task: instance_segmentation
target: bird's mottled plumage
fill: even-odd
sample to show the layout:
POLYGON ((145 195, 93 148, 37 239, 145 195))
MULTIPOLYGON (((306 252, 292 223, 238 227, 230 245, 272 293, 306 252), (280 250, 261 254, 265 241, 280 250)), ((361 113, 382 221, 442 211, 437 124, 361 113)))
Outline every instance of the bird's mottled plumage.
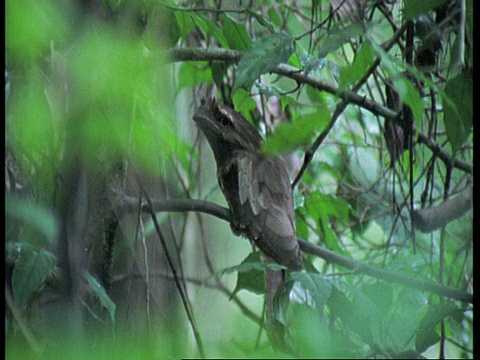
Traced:
POLYGON ((193 117, 197 125, 206 136, 214 154, 217 164, 217 174, 219 183, 228 203, 233 216, 232 223, 232 229, 235 234, 247 237, 268 257, 292 270, 300 270, 303 266, 301 254, 296 234, 292 192, 286 163, 280 158, 268 157, 260 151, 262 139, 257 130, 240 114, 228 107, 217 104, 214 98, 203 102, 193 117))

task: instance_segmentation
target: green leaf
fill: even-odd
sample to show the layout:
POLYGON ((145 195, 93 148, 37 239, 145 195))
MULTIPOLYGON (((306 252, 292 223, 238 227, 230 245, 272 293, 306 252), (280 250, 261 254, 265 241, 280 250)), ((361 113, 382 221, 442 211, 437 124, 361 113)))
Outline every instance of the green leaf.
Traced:
POLYGON ((454 152, 462 145, 467 138, 472 127, 473 113, 473 83, 472 74, 468 72, 460 74, 454 78, 449 80, 445 88, 446 97, 444 100, 444 121, 448 139, 452 146, 454 152))
POLYGON ((265 274, 263 265, 260 259, 260 252, 255 252, 250 254, 243 260, 241 264, 229 269, 231 270, 235 270, 238 272, 237 277, 237 283, 235 288, 232 294, 232 297, 239 291, 243 289, 254 293, 259 295, 265 293, 265 274))
POLYGON ((318 58, 322 58, 333 52, 338 49, 351 39, 356 38, 362 35, 366 32, 368 33, 368 29, 365 29, 364 24, 360 23, 354 23, 334 32, 328 34, 320 41, 319 45, 319 49, 318 58))
POLYGON ((416 16, 420 14, 424 14, 444 4, 448 0, 432 0, 428 1, 420 0, 405 0, 404 14, 405 20, 413 20, 416 16))
POLYGON ((307 211, 309 216, 315 217, 323 215, 337 219, 343 222, 348 222, 349 218, 349 208, 347 203, 342 199, 338 197, 328 194, 323 194, 318 191, 313 191, 305 200, 307 211))
POLYGON ((15 262, 19 257, 21 253, 23 244, 19 242, 10 241, 9 242, 7 238, 7 241, 5 245, 5 257, 6 263, 10 264, 15 262))
POLYGON ((115 322, 115 315, 116 307, 115 303, 111 300, 103 286, 92 276, 86 271, 82 274, 87 281, 91 290, 97 295, 99 299, 101 304, 109 313, 113 325, 115 322))
POLYGON ((56 238, 58 231, 58 225, 55 216, 50 211, 38 204, 34 204, 29 201, 10 196, 7 196, 5 200, 5 207, 6 215, 17 219, 28 225, 32 226, 35 230, 43 235, 47 241, 51 242, 56 238))
POLYGON ((423 106, 423 102, 417 89, 409 79, 405 76, 401 76, 392 80, 393 87, 396 89, 399 95, 402 102, 409 106, 413 113, 416 122, 418 122, 423 114, 424 111, 423 106))
POLYGON ((194 23, 204 32, 207 38, 212 37, 217 40, 221 47, 228 48, 229 46, 228 42, 221 28, 219 27, 211 20, 202 16, 194 15, 193 18, 194 23))
POLYGON ((53 254, 45 250, 35 251, 30 246, 22 245, 21 250, 15 264, 12 275, 12 288, 15 301, 18 307, 22 308, 28 301, 33 293, 40 289, 46 279, 53 271, 56 265, 57 259, 53 254))
POLYGON ((438 342, 440 339, 436 329, 438 324, 447 317, 462 313, 462 310, 456 307, 446 304, 430 305, 428 311, 421 320, 418 329, 415 341, 416 350, 421 353, 431 346, 438 342))
POLYGON ((327 194, 323 194, 318 191, 313 191, 305 200, 306 215, 317 222, 319 235, 322 241, 326 243, 327 247, 335 251, 345 255, 349 254, 339 246, 338 238, 330 225, 330 219, 335 219, 345 223, 349 221, 349 208, 347 203, 343 199, 327 194))
MULTIPOLYGON (((291 275, 292 279, 297 282, 296 286, 297 285, 305 291, 306 300, 312 306, 321 311, 322 311, 331 293, 332 287, 330 282, 326 280, 324 275, 320 274, 313 273, 299 272, 292 272, 291 275), (313 304, 309 301, 313 299, 313 304)), ((298 289, 295 291, 299 291, 298 289)))
POLYGON ((353 287, 347 286, 349 290, 347 293, 350 293, 348 297, 340 286, 341 284, 332 286, 331 294, 327 302, 327 304, 333 316, 340 318, 345 326, 345 327, 361 336, 362 339, 368 344, 373 344, 373 340, 377 330, 381 330, 378 326, 380 319, 376 312, 376 306, 368 298, 359 291, 353 287))
MULTIPOLYGON (((255 11, 250 8, 247 9, 247 10, 249 14, 253 16, 259 23, 261 25, 267 28, 270 32, 275 34, 279 32, 279 28, 272 22, 262 14, 255 11)), ((271 19, 276 20, 274 14, 272 18, 271 19)))
POLYGON ((235 20, 226 13, 222 13, 220 16, 220 19, 223 26, 223 30, 226 38, 228 42, 230 48, 242 51, 244 51, 251 46, 252 41, 246 29, 244 24, 239 22, 235 20))
POLYGON ((368 42, 363 42, 361 46, 356 55, 352 65, 350 66, 343 67, 340 71, 339 90, 342 91, 351 85, 355 85, 361 79, 362 79, 366 72, 375 61, 376 55, 372 48, 368 42))
MULTIPOLYGON (((208 84, 212 82, 212 71, 210 67, 207 62, 199 62, 193 63, 189 62, 185 62, 180 65, 178 76, 178 90, 185 88, 191 88, 197 86, 201 84, 208 84)), ((179 94, 180 90, 176 93, 179 94)))
POLYGON ((195 25, 193 19, 194 15, 189 12, 185 11, 175 11, 174 14, 176 18, 181 37, 184 39, 195 29, 195 25))
POLYGON ((9 15, 5 17, 5 38, 6 58, 12 59, 24 63, 29 63, 42 59, 48 52, 52 43, 61 43, 68 37, 68 20, 61 11, 61 7, 54 5, 58 2, 40 2, 33 0, 18 1, 12 0, 8 0, 5 4, 5 12, 9 15))
MULTIPOLYGON (((97 159, 100 155, 112 162, 114 157, 123 156, 128 152, 128 157, 139 162, 138 166, 147 171, 153 172, 157 169, 159 153, 167 157, 175 147, 174 117, 172 105, 174 98, 171 69, 162 65, 161 56, 156 52, 157 48, 148 51, 142 43, 134 38, 125 36, 105 26, 91 25, 75 39, 75 44, 71 47, 68 66, 72 80, 75 84, 76 96, 71 115, 79 119, 71 124, 78 127, 78 142, 84 150, 81 155, 88 159, 97 159)), ((87 165, 92 165, 93 161, 86 161, 87 165)))
POLYGON ((248 117, 247 115, 250 111, 255 109, 257 106, 257 104, 250 94, 244 89, 237 89, 233 94, 232 98, 234 106, 235 109, 246 117, 248 117))
POLYGON ((274 34, 265 37, 253 43, 251 47, 245 52, 236 69, 236 77, 234 90, 242 87, 249 89, 253 83, 260 75, 272 71, 280 63, 286 63, 295 50, 294 39, 284 34, 274 34))
POLYGON ((266 155, 276 156, 289 153, 296 149, 309 146, 313 137, 323 129, 328 123, 330 119, 328 110, 322 107, 314 112, 300 116, 291 123, 287 122, 281 123, 276 129, 274 134, 267 139, 262 145, 262 150, 266 155))
POLYGON ((234 272, 238 272, 237 280, 237 284, 232 295, 232 296, 242 289, 258 294, 263 294, 265 291, 265 269, 270 268, 268 269, 279 270, 285 268, 275 263, 265 263, 261 261, 260 252, 257 251, 250 254, 243 260, 241 264, 223 270, 221 274, 225 274, 234 272))

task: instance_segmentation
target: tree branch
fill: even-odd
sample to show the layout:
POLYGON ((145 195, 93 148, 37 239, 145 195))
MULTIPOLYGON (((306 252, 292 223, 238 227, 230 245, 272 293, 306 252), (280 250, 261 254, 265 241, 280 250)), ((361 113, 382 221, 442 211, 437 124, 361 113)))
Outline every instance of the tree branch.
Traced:
MULTIPOLYGON (((353 104, 365 109, 380 117, 396 119, 398 117, 398 113, 362 95, 349 91, 341 91, 336 87, 304 73, 292 66, 285 64, 280 64, 271 72, 293 79, 298 83, 307 84, 319 91, 324 91, 339 97, 348 104, 353 104)), ((165 52, 166 57, 172 62, 191 61, 223 61, 229 63, 236 63, 243 57, 243 52, 235 50, 219 48, 173 48, 165 52)), ((441 159, 444 161, 453 161, 452 166, 469 174, 473 174, 473 166, 456 159, 452 159, 452 156, 440 148, 439 145, 429 139, 427 135, 417 131, 417 141, 425 145, 441 159)), ((397 32, 400 34, 403 28, 397 32)), ((385 45, 389 46, 390 42, 385 45)))
POLYGON ((393 282, 401 284, 405 286, 415 288, 424 291, 432 292, 445 297, 469 303, 473 303, 473 295, 469 293, 461 291, 456 288, 446 287, 436 283, 419 280, 397 273, 392 272, 361 263, 347 258, 326 249, 303 240, 299 239, 300 246, 303 251, 310 254, 316 255, 328 261, 347 268, 387 282, 393 282))
MULTIPOLYGON (((395 118, 398 114, 394 111, 361 95, 347 91, 341 91, 336 87, 326 83, 316 78, 303 73, 298 68, 285 64, 279 64, 272 72, 292 79, 300 83, 309 85, 319 91, 325 91, 337 96, 342 99, 366 109, 379 116, 395 118)), ((223 61, 233 63, 237 62, 243 57, 243 52, 235 50, 219 48, 173 48, 167 52, 167 56, 172 62, 183 61, 223 61)))
POLYGON ((437 206, 426 209, 417 210, 413 212, 413 219, 415 227, 421 231, 427 233, 439 228, 460 217, 472 207, 473 203, 473 185, 469 185, 458 195, 454 198, 446 201, 437 206))
MULTIPOLYGON (((432 292, 442 296, 469 303, 473 303, 473 295, 454 288, 444 286, 434 283, 421 280, 417 280, 410 277, 361 263, 340 255, 304 240, 298 239, 301 248, 303 252, 323 258, 325 260, 384 281, 399 283, 405 286, 419 289, 419 290, 432 292)), ((156 211, 166 211, 179 212, 198 211, 213 215, 225 221, 230 222, 231 217, 229 209, 220 206, 210 202, 202 200, 151 200, 156 211)), ((123 206, 123 212, 134 211, 138 211, 138 199, 131 197, 126 197, 123 206)), ((147 203, 142 204, 142 211, 150 213, 151 209, 147 203)))

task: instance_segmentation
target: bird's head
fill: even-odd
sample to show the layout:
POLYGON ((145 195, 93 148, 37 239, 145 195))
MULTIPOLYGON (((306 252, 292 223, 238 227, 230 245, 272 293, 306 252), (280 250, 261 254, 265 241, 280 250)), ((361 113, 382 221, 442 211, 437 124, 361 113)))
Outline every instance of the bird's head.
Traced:
POLYGON ((199 129, 203 132, 210 144, 217 160, 225 157, 228 153, 239 150, 252 151, 258 151, 261 145, 262 138, 254 126, 247 121, 243 116, 229 107, 220 105, 216 102, 215 97, 209 100, 203 99, 200 107, 192 117, 199 129))

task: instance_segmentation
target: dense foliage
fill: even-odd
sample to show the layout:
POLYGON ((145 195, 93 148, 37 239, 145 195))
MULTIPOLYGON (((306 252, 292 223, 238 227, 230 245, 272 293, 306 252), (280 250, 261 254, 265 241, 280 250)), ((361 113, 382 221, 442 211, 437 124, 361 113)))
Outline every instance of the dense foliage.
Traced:
POLYGON ((6 238, 5 242, 6 358, 72 358, 257 357, 261 356, 330 357, 473 357, 472 189, 473 185, 473 74, 472 0, 400 1, 240 1, 30 1, 6 0, 5 137, 6 238), (276 296, 276 317, 286 326, 289 351, 281 354, 272 350, 264 331, 264 263, 247 241, 233 236, 227 223, 230 217, 216 180, 213 156, 190 118, 203 97, 214 97, 241 112, 262 133, 265 154, 284 157, 290 168, 294 189, 297 235, 302 241, 306 270, 292 274, 276 296))

